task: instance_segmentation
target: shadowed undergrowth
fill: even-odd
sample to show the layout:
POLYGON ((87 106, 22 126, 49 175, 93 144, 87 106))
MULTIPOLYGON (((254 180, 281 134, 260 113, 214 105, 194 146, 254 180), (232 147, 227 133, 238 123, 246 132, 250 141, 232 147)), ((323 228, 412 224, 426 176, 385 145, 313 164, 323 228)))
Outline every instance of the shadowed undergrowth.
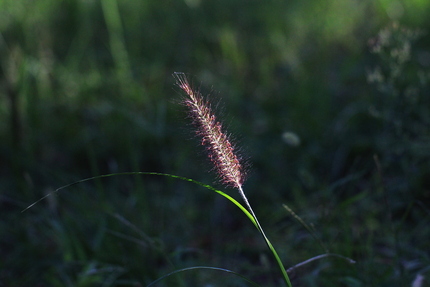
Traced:
MULTIPOLYGON (((187 120, 173 99, 178 98, 171 73, 183 70, 192 76, 190 82, 204 93, 223 97, 222 117, 232 135, 240 142, 244 156, 251 159, 245 190, 261 223, 287 269, 300 262, 327 251, 353 258, 358 263, 349 265, 339 258, 324 258, 295 269, 290 275, 293 286, 399 286, 427 286, 429 278, 429 171, 429 79, 428 4, 400 4, 402 9, 385 1, 363 1, 359 4, 311 1, 305 5, 299 1, 269 1, 263 7, 256 2, 245 6, 237 1, 7 1, 0 3, 0 214, 0 286, 144 286, 174 270, 204 265, 233 270, 264 286, 279 286, 282 278, 263 241, 240 210, 198 186, 168 178, 132 175, 96 179, 69 187, 20 214, 28 205, 59 187, 78 180, 103 174, 137 171, 156 171, 179 175, 212 185, 214 180, 199 144, 192 140, 192 130, 185 128, 187 120), (285 203, 298 217, 284 208, 285 203)), ((157 286, 249 286, 239 277, 208 270, 191 270, 170 277, 157 286)), ((240 200, 236 190, 226 188, 226 193, 240 200)))

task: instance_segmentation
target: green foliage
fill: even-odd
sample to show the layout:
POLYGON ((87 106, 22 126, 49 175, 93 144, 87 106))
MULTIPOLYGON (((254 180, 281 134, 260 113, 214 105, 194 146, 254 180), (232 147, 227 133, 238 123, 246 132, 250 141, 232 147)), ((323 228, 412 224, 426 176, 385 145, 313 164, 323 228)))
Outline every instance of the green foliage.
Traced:
MULTIPOLYGON (((240 211, 209 193, 199 192, 197 187, 171 180, 133 175, 100 179, 71 187, 21 213, 22 209, 56 188, 83 178, 116 172, 153 171, 175 174, 210 183, 214 180, 197 151, 199 147, 187 131, 184 111, 174 103, 179 94, 173 88, 172 72, 179 71, 195 76, 194 85, 215 96, 222 95, 226 113, 222 116, 252 162, 245 188, 256 213, 285 265, 291 266, 325 252, 320 242, 331 252, 352 258, 358 262, 352 266, 337 258, 323 258, 295 269, 291 277, 293 286, 409 286, 423 276, 426 285, 430 279, 430 245, 429 86, 429 1, 330 1, 262 1, 192 0, 123 1, 109 0, 21 1, 5 0, 0 2, 0 214, 0 286, 143 286, 175 270, 200 265, 222 267, 243 275, 264 286, 279 286, 281 281, 275 263, 268 255, 264 243, 240 211), (305 227, 281 205, 286 204, 310 229, 305 227)), ((158 286, 246 286, 243 280, 207 270, 196 270, 172 276, 158 286)))

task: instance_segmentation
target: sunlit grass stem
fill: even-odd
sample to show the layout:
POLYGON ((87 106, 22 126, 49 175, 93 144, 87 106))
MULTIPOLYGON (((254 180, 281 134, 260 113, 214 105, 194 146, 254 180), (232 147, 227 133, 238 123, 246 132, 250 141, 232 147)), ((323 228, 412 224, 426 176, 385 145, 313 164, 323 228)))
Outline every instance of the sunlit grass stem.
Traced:
POLYGON ((266 235, 262 227, 259 222, 257 217, 254 212, 244 192, 241 186, 238 189, 241 196, 244 201, 246 206, 251 214, 255 220, 258 229, 260 233, 263 237, 268 247, 271 251, 282 273, 284 279, 286 283, 289 287, 292 287, 289 277, 283 264, 280 258, 275 249, 266 235))

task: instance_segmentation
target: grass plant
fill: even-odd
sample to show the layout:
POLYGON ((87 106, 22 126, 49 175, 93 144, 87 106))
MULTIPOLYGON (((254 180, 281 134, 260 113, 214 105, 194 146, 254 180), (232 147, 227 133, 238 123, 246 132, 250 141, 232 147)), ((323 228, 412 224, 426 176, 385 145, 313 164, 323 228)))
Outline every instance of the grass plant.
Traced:
POLYGON ((289 277, 283 264, 278 254, 265 233, 243 190, 243 183, 245 179, 244 169, 237 154, 234 146, 223 129, 221 124, 217 119, 208 100, 204 99, 200 92, 192 89, 184 73, 174 73, 178 86, 187 94, 187 98, 184 99, 183 104, 188 107, 190 116, 193 120, 196 130, 197 135, 202 138, 202 145, 206 146, 209 158, 213 163, 220 179, 223 184, 228 186, 232 186, 237 189, 246 206, 252 217, 251 219, 264 239, 268 247, 272 253, 282 274, 284 280, 287 286, 292 287, 289 277))

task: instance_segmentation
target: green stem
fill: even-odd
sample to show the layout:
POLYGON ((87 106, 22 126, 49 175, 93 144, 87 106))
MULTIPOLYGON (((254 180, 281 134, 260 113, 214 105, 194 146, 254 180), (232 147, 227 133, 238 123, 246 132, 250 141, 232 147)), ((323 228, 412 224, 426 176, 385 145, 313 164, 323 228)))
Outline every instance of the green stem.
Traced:
POLYGON ((257 228, 263 237, 267 245, 271 251, 282 273, 284 280, 288 287, 292 287, 289 277, 283 264, 280 258, 275 249, 266 235, 255 214, 243 190, 241 186, 239 186, 239 192, 245 203, 255 221, 256 225, 257 228))

